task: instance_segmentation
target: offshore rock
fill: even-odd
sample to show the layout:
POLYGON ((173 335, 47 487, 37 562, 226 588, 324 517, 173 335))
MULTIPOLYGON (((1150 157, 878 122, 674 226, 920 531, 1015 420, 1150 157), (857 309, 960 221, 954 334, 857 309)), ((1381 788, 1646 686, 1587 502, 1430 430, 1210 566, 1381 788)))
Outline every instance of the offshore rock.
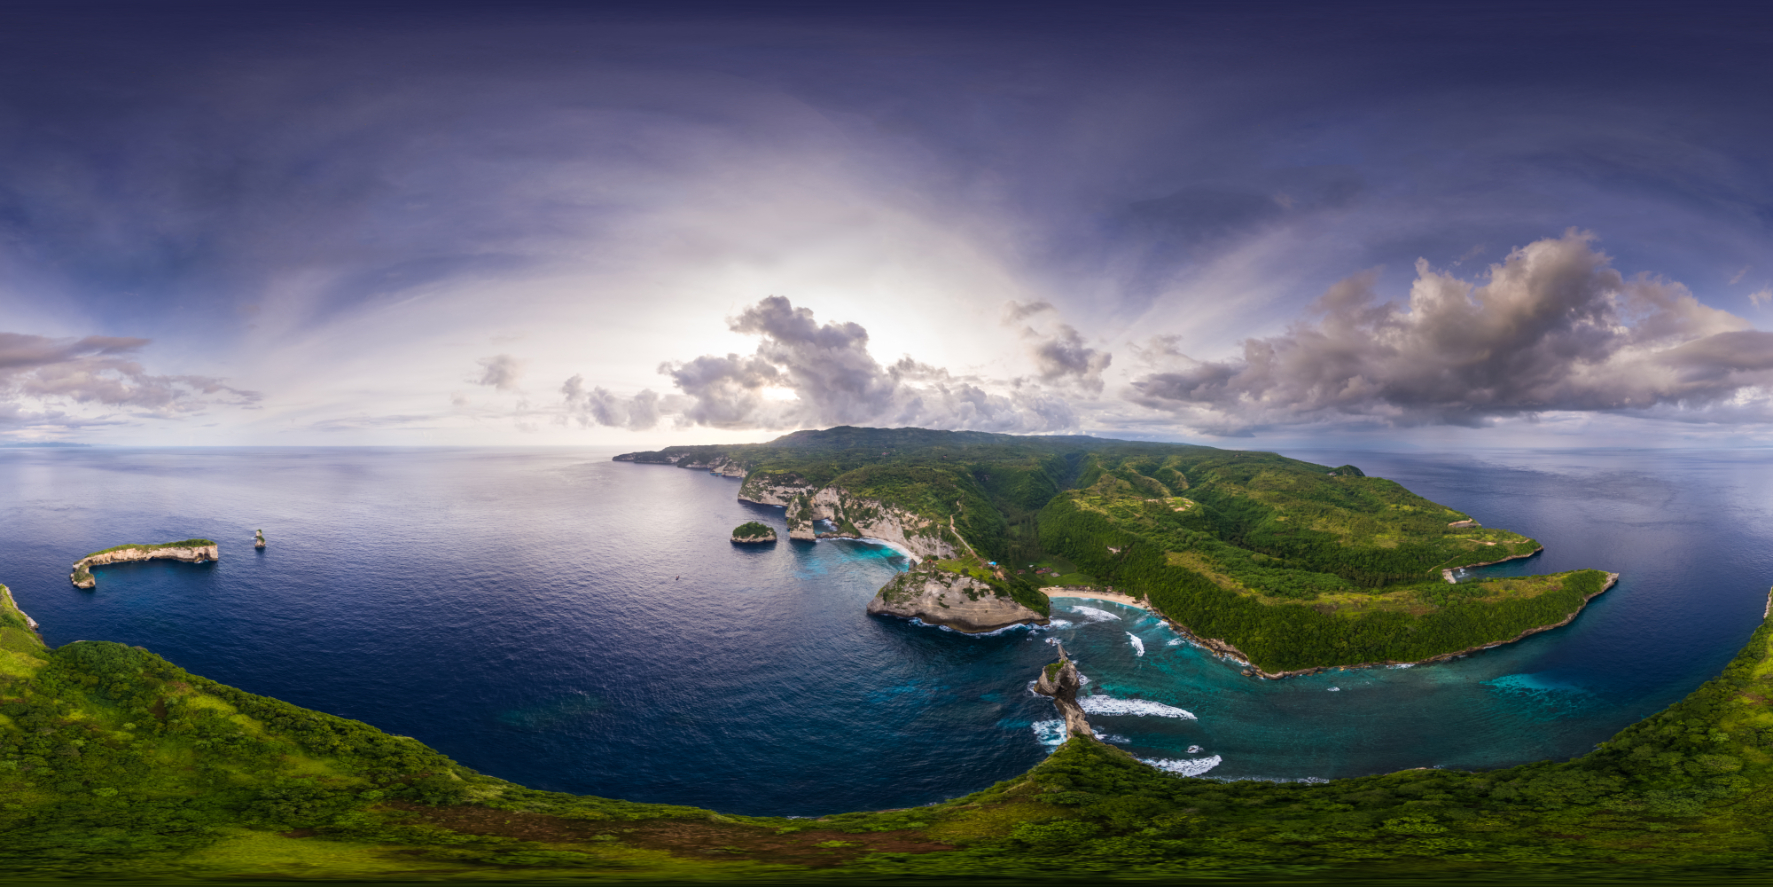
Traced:
POLYGON ((108 564, 159 559, 171 559, 194 563, 201 563, 219 560, 219 546, 212 541, 205 544, 193 544, 137 545, 99 552, 88 556, 75 563, 70 576, 71 581, 76 588, 91 589, 96 586, 96 579, 90 572, 91 567, 108 564))
POLYGON ((1002 596, 990 585, 966 575, 930 567, 915 569, 898 575, 879 590, 866 609, 869 614, 918 619, 926 624, 941 625, 966 633, 983 633, 1019 624, 1048 624, 1048 618, 1006 596, 1002 596))
POLYGON ((1094 733, 1083 710, 1076 700, 1076 695, 1081 686, 1081 679, 1074 665, 1065 655, 1061 646, 1059 661, 1044 668, 1035 685, 1035 692, 1051 697, 1065 721, 1068 735, 1092 738, 1094 733))

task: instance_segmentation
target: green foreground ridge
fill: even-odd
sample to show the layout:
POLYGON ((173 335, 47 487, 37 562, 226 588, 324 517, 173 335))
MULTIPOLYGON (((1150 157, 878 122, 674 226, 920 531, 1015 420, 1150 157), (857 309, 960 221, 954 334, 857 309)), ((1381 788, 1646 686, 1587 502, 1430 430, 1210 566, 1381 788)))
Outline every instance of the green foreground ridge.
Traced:
POLYGON ((1327 880, 1345 877, 1569 877, 1627 872, 1634 878, 1765 876, 1773 824, 1773 627, 1763 624, 1719 677, 1576 760, 1476 773, 1422 770, 1320 783, 1224 782, 1164 774, 1090 738, 1075 737, 1027 773, 970 795, 930 807, 799 819, 753 817, 532 790, 470 770, 413 739, 242 691, 190 674, 143 649, 84 640, 49 651, 0 590, 0 875, 10 879, 258 880, 262 878, 691 881, 722 880, 793 881, 1096 877, 1327 880))
POLYGON ((888 541, 924 559, 915 573, 902 575, 882 589, 869 610, 974 632, 1048 620, 1048 594, 1113 592, 1140 602, 1207 647, 1248 664, 1250 674, 1273 678, 1322 668, 1432 661, 1504 643, 1566 623, 1618 578, 1596 569, 1520 578, 1453 581, 1462 568, 1532 556, 1539 542, 1508 530, 1481 527, 1470 515, 1422 498, 1390 480, 1368 477, 1356 466, 1327 467, 1266 453, 1083 437, 1030 437, 983 433, 842 427, 792 433, 765 444, 682 446, 618 456, 617 461, 673 465, 741 477, 740 500, 784 507, 791 538, 858 537, 888 541), (833 532, 815 533, 816 520, 828 520, 833 532))

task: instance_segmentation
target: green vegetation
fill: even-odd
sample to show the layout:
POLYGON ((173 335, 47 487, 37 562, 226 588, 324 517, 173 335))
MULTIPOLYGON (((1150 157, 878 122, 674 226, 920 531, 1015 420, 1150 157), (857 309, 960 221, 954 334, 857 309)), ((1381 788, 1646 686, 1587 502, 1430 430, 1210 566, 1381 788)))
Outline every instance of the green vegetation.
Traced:
POLYGON ((144 551, 172 548, 202 548, 217 545, 213 540, 203 539, 189 539, 179 541, 157 544, 126 544, 114 546, 88 554, 81 560, 117 551, 133 550, 144 551))
POLYGON ((933 807, 793 820, 539 792, 476 773, 412 739, 247 693, 190 674, 141 649, 93 641, 47 650, 0 594, 0 873, 11 880, 136 877, 188 880, 287 878, 684 881, 691 880, 819 881, 942 878, 1192 877, 1315 880, 1412 876, 1570 879, 1586 874, 1627 872, 1648 882, 1682 875, 1764 877, 1773 837, 1773 628, 1763 624, 1718 678, 1575 760, 1476 773, 1420 770, 1317 784, 1219 781, 1168 775, 1094 740, 1075 738, 1024 775, 933 807))
MULTIPOLYGON (((1605 583, 1604 574, 1587 571, 1521 580, 1444 581, 1442 571, 1528 556, 1540 550, 1539 542, 1506 530, 1478 527, 1469 515, 1417 496, 1393 481, 1369 477, 1353 464, 1330 468, 1270 454, 1078 437, 1025 437, 979 433, 847 428, 792 433, 767 444, 718 447, 680 447, 622 457, 633 461, 707 463, 721 457, 748 468, 745 493, 754 497, 767 488, 795 488, 789 520, 811 519, 810 492, 832 486, 849 499, 874 502, 924 518, 923 533, 943 535, 960 554, 941 566, 988 582, 1019 601, 1044 598, 1037 588, 1056 585, 1112 588, 1143 599, 1198 636, 1225 641, 1267 672, 1393 661, 1416 661, 1510 640, 1532 629, 1564 621, 1605 583)), ((840 527, 872 517, 853 504, 840 527)))
POLYGON ((775 541, 776 535, 774 529, 760 522, 750 521, 737 526, 732 533, 732 540, 741 542, 750 541, 756 542, 767 541, 775 541))

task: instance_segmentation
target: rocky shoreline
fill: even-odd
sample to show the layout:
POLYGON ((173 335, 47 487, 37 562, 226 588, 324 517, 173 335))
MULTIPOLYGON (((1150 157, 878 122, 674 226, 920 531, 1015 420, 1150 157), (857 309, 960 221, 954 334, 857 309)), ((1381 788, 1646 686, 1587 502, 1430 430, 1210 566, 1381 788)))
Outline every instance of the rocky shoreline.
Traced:
POLYGON ((1540 545, 1529 553, 1513 555, 1493 561, 1463 565, 1457 568, 1448 568, 1441 571, 1443 577, 1448 583, 1457 584, 1452 574, 1453 569, 1466 569, 1493 565, 1519 559, 1529 558, 1544 551, 1544 546, 1540 545))
POLYGON ((88 555, 75 563, 70 574, 70 579, 75 588, 90 589, 96 587, 96 579, 90 571, 91 567, 109 564, 165 559, 177 560, 192 563, 202 563, 219 560, 219 547, 215 542, 207 540, 192 540, 184 543, 168 543, 157 545, 126 545, 88 555))

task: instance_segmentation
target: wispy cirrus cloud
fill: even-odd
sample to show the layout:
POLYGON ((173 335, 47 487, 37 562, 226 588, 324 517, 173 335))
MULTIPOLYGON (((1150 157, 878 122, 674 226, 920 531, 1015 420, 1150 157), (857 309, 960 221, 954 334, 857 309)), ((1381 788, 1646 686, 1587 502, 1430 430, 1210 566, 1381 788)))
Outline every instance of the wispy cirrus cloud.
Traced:
POLYGON ((14 416, 36 415, 36 421, 67 427, 106 421, 104 416, 70 414, 53 407, 83 407, 102 411, 115 410, 139 417, 169 418, 194 413, 217 405, 250 407, 262 400, 259 393, 228 386, 222 379, 198 375, 164 375, 151 372, 138 360, 139 352, 150 343, 146 338, 95 336, 76 338, 57 338, 0 331, 0 405, 10 409, 14 416), (24 405, 34 403, 48 411, 28 414, 24 405))

